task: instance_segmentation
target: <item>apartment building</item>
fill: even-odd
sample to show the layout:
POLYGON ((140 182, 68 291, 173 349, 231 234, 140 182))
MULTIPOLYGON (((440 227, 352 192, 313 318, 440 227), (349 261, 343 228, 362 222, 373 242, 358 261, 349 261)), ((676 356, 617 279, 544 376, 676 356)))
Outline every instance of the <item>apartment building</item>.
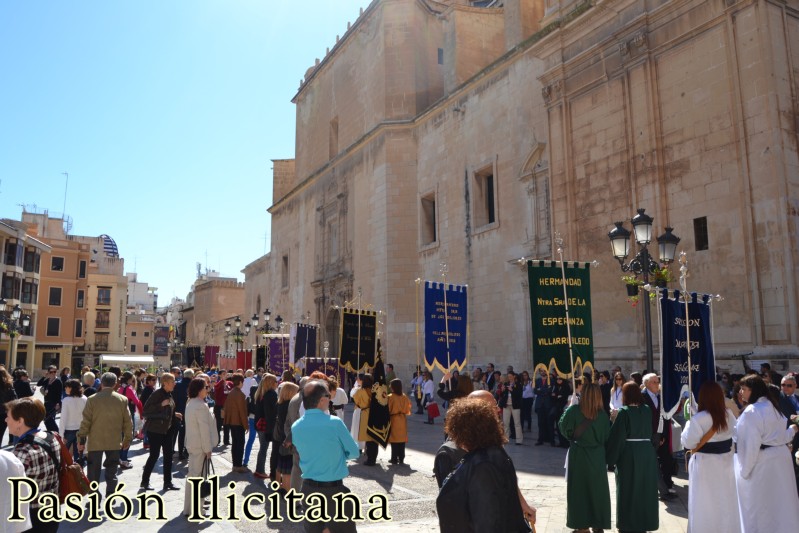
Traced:
POLYGON ((95 366, 101 353, 124 353, 125 321, 127 294, 127 279, 124 275, 124 260, 120 258, 115 242, 105 234, 97 237, 69 235, 67 220, 62 217, 50 217, 48 213, 34 213, 23 210, 21 225, 50 248, 41 255, 41 279, 38 292, 43 296, 39 299, 38 319, 30 323, 38 340, 26 367, 35 377, 50 365, 78 369, 84 365, 95 366))
POLYGON ((30 356, 36 349, 35 327, 39 317, 39 298, 43 255, 49 254, 51 247, 36 236, 35 232, 29 232, 25 226, 18 221, 3 218, 0 222, 0 248, 3 253, 0 268, 2 275, 2 284, 0 288, 0 296, 5 302, 5 314, 10 319, 14 306, 19 306, 22 314, 16 325, 22 326, 22 317, 27 316, 31 318, 27 327, 22 327, 18 335, 12 337, 4 326, 0 341, 0 362, 8 368, 25 367, 30 371, 32 367, 30 356))

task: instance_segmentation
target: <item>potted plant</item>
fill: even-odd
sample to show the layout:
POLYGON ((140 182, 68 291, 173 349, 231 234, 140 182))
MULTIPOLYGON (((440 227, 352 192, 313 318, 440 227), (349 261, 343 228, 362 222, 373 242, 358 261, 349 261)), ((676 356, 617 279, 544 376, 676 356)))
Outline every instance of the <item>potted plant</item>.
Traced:
POLYGON ((667 266, 663 266, 658 268, 654 272, 654 283, 657 287, 664 288, 667 286, 667 283, 673 281, 673 277, 670 271, 667 266))
POLYGON ((642 282, 638 279, 636 275, 626 275, 621 277, 622 281, 625 283, 628 297, 638 297, 639 289, 642 284, 642 282))

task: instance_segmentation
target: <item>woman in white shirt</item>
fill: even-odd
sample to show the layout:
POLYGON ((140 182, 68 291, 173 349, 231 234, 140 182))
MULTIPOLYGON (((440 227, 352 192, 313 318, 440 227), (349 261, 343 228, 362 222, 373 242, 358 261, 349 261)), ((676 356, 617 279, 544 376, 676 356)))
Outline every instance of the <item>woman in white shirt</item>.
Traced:
POLYGON ((616 372, 614 376, 614 381, 610 393, 610 399, 609 404, 611 412, 611 421, 615 420, 616 415, 618 414, 618 410, 623 407, 622 396, 622 388, 626 381, 624 375, 620 372, 616 372))
POLYGON ((66 381, 64 388, 66 395, 62 401, 59 429, 59 433, 68 449, 72 448, 74 461, 78 462, 80 457, 77 448, 77 433, 80 428, 83 417, 83 411, 86 405, 87 399, 83 394, 82 386, 80 381, 76 379, 70 379, 66 381))
MULTIPOLYGON (((218 444, 219 434, 216 429, 216 424, 214 416, 209 409, 205 401, 210 386, 203 378, 195 377, 188 385, 188 399, 184 419, 186 427, 186 447, 189 454, 188 467, 186 477, 202 477, 203 466, 206 460, 211 458, 213 448, 218 444)), ((192 512, 192 484, 186 482, 183 513, 186 517, 192 512)))
POLYGON ((689 465, 688 530, 693 532, 716 531, 728 533, 737 533, 741 532, 738 511, 738 501, 733 464, 732 438, 735 432, 736 420, 732 412, 725 408, 723 388, 715 381, 707 381, 700 387, 698 399, 698 412, 689 419, 681 435, 681 441, 685 450, 694 450, 691 455, 689 465), (705 443, 699 446, 703 438, 705 443))

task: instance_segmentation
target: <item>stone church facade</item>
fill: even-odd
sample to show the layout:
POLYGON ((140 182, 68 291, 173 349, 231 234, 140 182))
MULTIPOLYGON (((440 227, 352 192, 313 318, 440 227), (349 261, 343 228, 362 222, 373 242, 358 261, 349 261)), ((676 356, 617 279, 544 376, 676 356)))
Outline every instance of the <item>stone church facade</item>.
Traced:
POLYGON ((563 239, 566 260, 599 261, 592 271, 592 304, 597 367, 619 363, 627 370, 644 368, 643 310, 627 304, 619 266, 612 256, 607 235, 616 220, 628 220, 640 206, 655 218, 654 236, 671 225, 689 259, 689 289, 725 297, 714 305, 715 347, 721 366, 739 365, 730 359, 741 352, 795 368, 799 347, 797 222, 799 213, 799 0, 615 0, 593 1, 509 0, 491 2, 412 0, 375 0, 306 74, 293 101, 297 109, 296 160, 274 160, 271 252, 247 267, 247 303, 268 306, 291 322, 308 313, 321 326, 320 341, 331 341, 331 356, 337 355, 339 312, 337 307, 361 297, 361 305, 380 311, 380 332, 388 358, 406 379, 417 360, 416 322, 423 299, 416 279, 442 281, 441 263, 447 263, 447 282, 469 285, 470 364, 532 369, 529 295, 520 258, 554 259, 555 235, 563 239))

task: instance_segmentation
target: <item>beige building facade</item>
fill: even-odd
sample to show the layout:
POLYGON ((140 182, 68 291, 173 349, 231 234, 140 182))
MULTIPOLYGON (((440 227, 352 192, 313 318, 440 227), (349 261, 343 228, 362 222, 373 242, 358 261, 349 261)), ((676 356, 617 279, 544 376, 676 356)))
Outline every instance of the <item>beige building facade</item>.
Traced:
POLYGON ((18 221, 3 218, 0 222, 0 250, 2 250, 0 296, 5 302, 5 318, 13 321, 13 310, 18 305, 20 309, 20 317, 10 330, 4 326, 0 339, 0 362, 9 369, 21 366, 32 372, 33 368, 32 356, 36 349, 36 325, 39 319, 39 296, 41 292, 43 259, 50 251, 51 247, 39 238, 36 232, 18 221), (23 320, 25 316, 30 317, 26 328, 23 320))
POLYGON ((416 323, 422 300, 414 279, 441 280, 441 263, 447 263, 447 282, 469 285, 470 363, 531 368, 532 351, 528 287, 519 258, 555 259, 554 237, 562 236, 566 260, 599 261, 592 271, 593 330, 599 369, 618 363, 627 370, 644 368, 643 309, 626 304, 619 265, 612 257, 607 235, 615 220, 628 220, 640 206, 655 218, 654 235, 671 225, 689 259, 689 289, 725 297, 714 305, 715 346, 720 366, 732 366, 736 355, 750 352, 783 368, 799 355, 798 270, 799 156, 799 1, 606 0, 601 2, 506 0, 489 9, 469 1, 375 0, 319 63, 309 69, 294 100, 297 107, 296 160, 274 160, 271 251, 244 274, 260 281, 246 303, 254 309, 257 295, 285 317, 312 310, 311 322, 322 324, 320 339, 337 347, 338 307, 362 293, 362 303, 384 312, 380 328, 388 360, 408 372, 417 362, 416 323))
POLYGON ((125 324, 127 279, 124 275, 124 260, 118 256, 116 245, 108 236, 91 237, 70 235, 64 218, 54 218, 45 213, 22 212, 22 224, 51 248, 48 253, 42 254, 39 311, 35 325, 38 342, 27 367, 29 372, 38 375, 50 365, 78 369, 85 365, 97 366, 99 354, 109 353, 122 354, 125 348, 125 324))
POLYGON ((235 352, 235 347, 230 336, 225 331, 224 324, 237 316, 241 317, 243 324, 248 320, 245 307, 245 283, 238 282, 235 278, 213 277, 204 276, 196 280, 192 292, 187 299, 187 303, 182 310, 182 322, 179 332, 184 333, 183 340, 186 347, 198 347, 203 350, 207 346, 217 346, 223 351, 232 347, 235 352))

